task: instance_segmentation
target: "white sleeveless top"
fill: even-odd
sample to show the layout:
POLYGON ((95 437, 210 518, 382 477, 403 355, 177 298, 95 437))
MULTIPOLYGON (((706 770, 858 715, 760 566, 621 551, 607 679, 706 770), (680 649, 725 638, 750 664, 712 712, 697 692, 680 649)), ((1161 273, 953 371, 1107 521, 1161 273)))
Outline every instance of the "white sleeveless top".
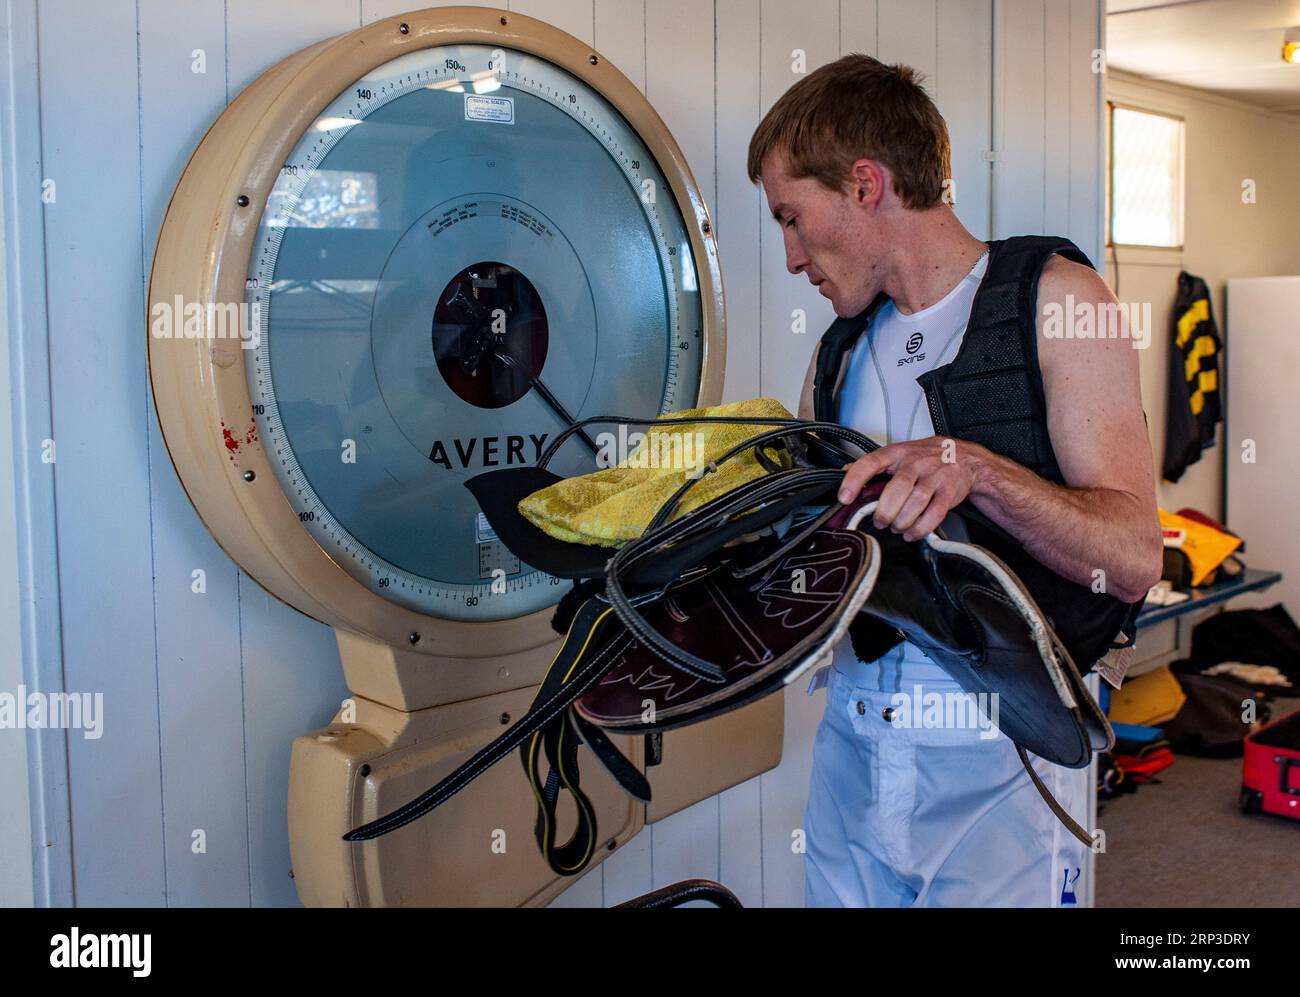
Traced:
MULTIPOLYGON (((915 381, 920 374, 953 361, 960 347, 976 292, 986 270, 989 256, 986 251, 970 272, 937 303, 910 315, 899 314, 891 299, 881 306, 868 332, 860 336, 848 359, 838 406, 838 421, 867 435, 882 445, 931 436, 935 433, 923 390, 915 381)), ((858 661, 847 635, 834 648, 833 666, 856 683, 893 691, 901 689, 900 681, 946 681, 947 675, 911 643, 903 642, 870 667, 858 661)))

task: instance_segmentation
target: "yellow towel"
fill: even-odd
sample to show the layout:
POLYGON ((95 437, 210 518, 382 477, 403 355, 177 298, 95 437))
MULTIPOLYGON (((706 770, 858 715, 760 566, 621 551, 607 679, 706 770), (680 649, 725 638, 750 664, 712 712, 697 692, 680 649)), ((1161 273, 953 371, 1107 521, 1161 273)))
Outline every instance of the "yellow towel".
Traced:
MULTIPOLYGON (((637 448, 615 466, 563 480, 527 496, 517 504, 518 511, 545 533, 565 541, 614 547, 641 535, 661 506, 691 476, 698 475, 699 469, 745 440, 776 426, 744 423, 686 423, 655 429, 651 423, 637 448)), ((729 459, 688 491, 670 518, 674 518, 746 482, 768 473, 749 449, 729 459)), ((789 411, 774 399, 760 398, 663 414, 660 418, 707 416, 793 418, 789 411)), ((782 468, 792 466, 787 452, 768 451, 782 468)), ((629 428, 629 437, 640 430, 635 425, 629 428)))

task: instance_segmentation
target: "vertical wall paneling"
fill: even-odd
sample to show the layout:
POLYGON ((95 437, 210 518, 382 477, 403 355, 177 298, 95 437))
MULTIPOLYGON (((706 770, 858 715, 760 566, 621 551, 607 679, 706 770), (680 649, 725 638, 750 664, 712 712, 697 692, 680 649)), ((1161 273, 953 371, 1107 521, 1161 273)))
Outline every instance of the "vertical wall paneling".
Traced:
MULTIPOLYGON (((648 830, 643 830, 617 852, 605 860, 594 875, 601 878, 603 889, 603 905, 612 906, 641 895, 664 883, 656 878, 653 860, 653 834, 648 830)), ((569 901, 577 892, 571 888, 551 906, 556 906, 569 901)))
POLYGON ((612 64, 644 94, 647 80, 647 58, 645 29, 646 7, 643 0, 595 0, 594 34, 591 40, 593 48, 612 64))
POLYGON ((151 553, 148 484, 148 415, 141 300, 142 268, 135 4, 120 0, 92 5, 55 0, 39 4, 39 60, 44 174, 57 185, 44 213, 50 364, 65 680, 69 692, 103 694, 103 737, 87 740, 81 731, 67 731, 76 897, 80 905, 160 905, 165 897, 151 553))
MULTIPOLYGON (((711 206, 716 227, 726 300, 728 350, 724 391, 726 401, 757 397, 764 393, 759 373, 758 331, 760 327, 760 238, 776 236, 778 228, 767 212, 761 189, 750 182, 747 173, 748 143, 761 118, 759 86, 759 0, 718 0, 715 9, 716 194, 711 206)), ((762 871, 767 843, 763 839, 761 817, 766 774, 725 791, 719 799, 718 818, 720 837, 717 880, 729 886, 747 907, 764 904, 762 871)))
MULTIPOLYGON (((363 25, 411 11, 434 5, 420 0, 360 0, 361 24, 363 25)), ((508 9, 510 5, 504 0, 456 0, 456 6, 482 6, 508 9)))
POLYGON ((286 0, 269 4, 261 0, 224 0, 229 57, 227 79, 227 99, 231 100, 262 72, 289 55, 308 45, 359 27, 362 8, 361 0, 286 0))
MULTIPOLYGON (((297 902, 291 878, 287 836, 287 790, 290 747, 294 736, 327 723, 346 694, 333 631, 271 596, 241 570, 238 581, 244 729, 244 758, 248 817, 249 881, 254 906, 293 904, 297 902)), ((361 8, 356 0, 319 0, 266 5, 258 0, 228 0, 227 19, 229 99, 277 61, 312 43, 359 27, 361 8)))
MULTIPOLYGON (((804 819, 812 767, 812 749, 815 734, 825 707, 825 691, 809 696, 805 691, 812 673, 831 661, 828 657, 810 668, 808 675, 785 690, 784 716, 785 732, 782 761, 777 769, 762 776, 763 905, 778 907, 801 907, 804 902, 804 852, 795 846, 804 839, 804 819)), ((740 887, 749 886, 742 881, 740 887)))
MULTIPOLYGON (((596 6, 593 0, 511 0, 508 6, 511 11, 547 22, 592 45, 596 24, 596 6)), ((602 867, 598 867, 579 878, 561 895, 552 902, 551 907, 597 907, 602 905, 605 893, 602 867)), ((532 847, 532 842, 525 842, 522 847, 532 847)))
POLYGON ((595 6, 594 0, 511 0, 500 5, 514 12, 545 21, 591 44, 594 28, 595 6))
POLYGON ((240 626, 243 668, 245 771, 248 816, 249 874, 253 906, 293 905, 298 902, 291 878, 287 830, 287 801, 290 749, 295 736, 328 724, 347 694, 333 630, 305 616, 269 594, 241 571, 239 575, 240 626))
MULTIPOLYGON (((25 682, 22 637, 23 598, 20 592, 18 489, 14 471, 26 463, 14 452, 16 410, 20 412, 23 398, 12 390, 11 361, 8 349, 0 349, 0 689, 16 689, 25 682)), ((28 750, 25 731, 15 730, 7 722, 0 738, 0 842, 0 907, 30 907, 35 900, 30 795, 28 783, 28 750)), ((0 343, 10 343, 9 294, 10 277, 7 267, 0 267, 0 343)), ((7 260, 7 217, 15 208, 0 194, 0 260, 7 260)), ((0 50, 5 52, 5 65, 9 65, 7 18, 0 18, 0 50)), ((12 93, 7 80, 0 78, 0 102, 12 93)), ((12 133, 8 119, 0 128, 1 141, 9 141, 12 133)), ((21 327, 15 323, 15 339, 21 335, 21 327)), ((39 183, 28 190, 39 190, 39 183)))
POLYGON ((712 207, 717 201, 715 170, 714 51, 712 6, 693 0, 660 0, 647 6, 645 19, 646 77, 646 95, 673 135, 691 168, 706 203, 712 207))
MULTIPOLYGON (((238 621, 237 568, 215 542, 191 506, 171 466, 148 391, 150 509, 154 535, 153 562, 164 839, 169 905, 250 903, 248 875, 231 876, 229 869, 248 869, 248 842, 244 771, 243 706, 238 621)), ((172 187, 208 126, 225 107, 225 19, 222 7, 202 0, 141 0, 139 7, 139 100, 142 225, 147 274, 172 187)))
MULTIPOLYGON (((601 865, 583 874, 563 893, 547 906, 558 908, 581 909, 599 908, 606 905, 605 897, 607 893, 604 876, 604 862, 601 865)), ((522 847, 535 847, 533 841, 529 840, 522 843, 522 847)), ((638 895, 641 890, 628 895, 638 895)))
MULTIPOLYGON (((592 47, 625 76, 644 94, 647 86, 646 5, 642 0, 596 0, 592 47)), ((651 854, 651 833, 647 831, 624 846, 584 880, 585 885, 567 890, 552 906, 586 906, 587 889, 595 884, 602 889, 591 904, 613 905, 646 892, 654 887, 651 854)))
POLYGON ((879 0, 877 15, 877 58, 888 64, 904 63, 924 74, 924 87, 933 99, 937 96, 936 84, 939 67, 937 48, 938 16, 936 0, 879 0))
POLYGON ((1071 11, 1068 3, 1047 5, 1044 9, 1042 49, 1045 53, 1043 72, 1044 128, 1044 194, 1042 232, 1068 234, 1070 208, 1072 163, 1070 138, 1073 73, 1070 58, 1056 56, 1070 51, 1071 11))
MULTIPOLYGON (((0 139, 0 196, 4 200, 4 312, 2 320, 8 354, 13 488, 18 625, 11 634, 9 646, 21 645, 6 673, 32 690, 48 695, 64 689, 53 466, 43 460, 45 440, 53 438, 45 280, 46 254, 42 192, 43 171, 37 52, 37 12, 35 0, 9 0, 0 19, 0 139)), ((5 838, 6 866, 29 863, 31 873, 8 878, 5 895, 20 905, 28 891, 37 905, 66 906, 73 902, 70 805, 66 738, 63 729, 29 729, 22 744, 11 734, 4 759, 18 781, 27 780, 26 804, 5 808, 11 834, 5 838)), ((12 783, 4 788, 16 799, 23 790, 12 783)))
MULTIPOLYGON (((711 212, 717 202, 714 89, 715 79, 713 5, 691 0, 665 0, 645 6, 646 94, 680 147, 711 212)), ((658 887, 685 877, 677 874, 683 867, 682 856, 691 855, 704 876, 716 877, 719 843, 719 800, 715 798, 701 802, 651 826, 653 886, 658 887)))
POLYGON ((985 154, 991 147, 992 58, 991 53, 991 0, 938 0, 936 27, 937 66, 932 91, 949 130, 955 197, 954 212, 976 238, 988 239, 990 228, 989 208, 990 166, 985 154))
POLYGON ((747 173, 747 146, 763 112, 757 80, 759 64, 760 0, 718 0, 715 9, 716 31, 716 105, 723 113, 716 113, 717 191, 711 206, 715 222, 726 302, 728 347, 724 390, 726 401, 758 397, 761 393, 759 349, 754 348, 760 326, 760 237, 773 238, 778 232, 766 209, 766 200, 758 186, 750 182, 747 173))
MULTIPOLYGON (((770 215, 765 195, 760 210, 761 391, 795 411, 803 378, 819 337, 835 317, 829 301, 818 293, 804 274, 792 275, 787 271, 782 231, 770 215)), ((801 906, 803 901, 803 859, 790 848, 791 834, 802 827, 811 759, 811 741, 823 700, 803 697, 800 684, 786 693, 786 730, 782 765, 762 778, 763 903, 772 906, 801 906)), ((765 113, 800 77, 840 57, 840 4, 834 0, 814 0, 796 5, 766 0, 761 3, 759 83, 760 109, 765 113), (803 54, 803 74, 798 73, 794 62, 796 49, 803 54)), ((733 328, 731 341, 743 349, 740 332, 733 328)))
POLYGON ((839 54, 860 53, 879 57, 877 53, 878 4, 877 0, 839 0, 839 54))
MULTIPOLYGON (((651 825, 653 889, 691 878, 719 879, 720 854, 723 841, 720 822, 721 795, 697 803, 651 825)), ((754 883, 744 884, 752 888, 754 883)))
POLYGON ((1069 68, 1070 103, 1068 108, 1070 169, 1069 214, 1065 231, 1090 258, 1099 271, 1104 272, 1104 182, 1105 158, 1104 74, 1093 70, 1093 50, 1104 49, 1104 15, 1095 0, 1069 0, 1069 33, 1066 64, 1069 68))
POLYGON ((1045 184, 1044 83, 1045 57, 1043 36, 1045 5, 1041 0, 994 0, 1001 8, 1001 36, 996 43, 1000 48, 1001 58, 994 70, 1000 77, 1002 134, 996 137, 998 158, 993 173, 994 198, 992 238, 1043 232, 1045 184))
MULTIPOLYGON (((760 375, 762 392, 781 401, 792 413, 798 405, 800 388, 818 337, 835 318, 830 302, 813 287, 804 274, 792 275, 787 270, 782 234, 768 212, 765 198, 760 236, 761 264, 760 303, 761 312, 760 375)), ((760 9, 760 60, 758 85, 761 111, 765 113, 800 77, 839 57, 839 4, 834 0, 810 0, 796 4, 763 0, 760 9), (802 73, 797 72, 797 59, 802 61, 802 73)))

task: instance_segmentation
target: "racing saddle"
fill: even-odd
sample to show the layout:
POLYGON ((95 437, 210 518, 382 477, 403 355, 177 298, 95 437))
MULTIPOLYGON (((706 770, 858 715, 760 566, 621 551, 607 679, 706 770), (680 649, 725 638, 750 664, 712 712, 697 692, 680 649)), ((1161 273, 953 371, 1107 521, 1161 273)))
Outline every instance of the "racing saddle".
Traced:
POLYGON ((1035 787, 1068 830, 1090 847, 1094 839, 1057 803, 1030 764, 1028 753, 1078 769, 1115 742, 1111 727, 1080 677, 1131 623, 1135 608, 1059 576, 1027 554, 1014 539, 967 502, 954 509, 935 532, 914 543, 872 525, 871 516, 887 478, 874 479, 847 505, 836 498, 846 466, 878 444, 848 427, 822 421, 701 416, 648 420, 603 416, 580 420, 558 435, 535 466, 488 471, 466 482, 500 540, 525 563, 576 583, 558 606, 553 626, 565 636, 529 709, 518 721, 443 780, 401 807, 344 835, 345 841, 367 840, 389 833, 435 809, 516 749, 537 801, 536 841, 555 873, 574 876, 588 866, 598 841, 593 808, 581 790, 576 751, 583 743, 631 797, 649 802, 650 784, 606 735, 659 732, 699 722, 785 688, 848 635, 859 658, 870 662, 906 638, 947 671, 1013 742, 1035 787), (727 422, 772 425, 719 456, 666 500, 640 535, 616 548, 557 540, 518 513, 519 500, 562 479, 546 467, 567 437, 592 422, 646 424, 678 423, 727 422), (682 497, 722 463, 749 450, 767 472, 674 516, 682 497), (580 819, 569 841, 556 841, 556 806, 561 789, 572 795, 580 819))

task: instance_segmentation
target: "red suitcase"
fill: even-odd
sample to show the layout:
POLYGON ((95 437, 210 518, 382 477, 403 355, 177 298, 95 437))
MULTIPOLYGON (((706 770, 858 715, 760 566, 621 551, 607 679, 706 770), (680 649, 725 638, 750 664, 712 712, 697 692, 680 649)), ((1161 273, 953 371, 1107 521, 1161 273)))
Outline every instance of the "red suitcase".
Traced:
POLYGON ((1244 812, 1263 812, 1300 820, 1300 709, 1250 733, 1244 741, 1242 789, 1240 803, 1244 812))

